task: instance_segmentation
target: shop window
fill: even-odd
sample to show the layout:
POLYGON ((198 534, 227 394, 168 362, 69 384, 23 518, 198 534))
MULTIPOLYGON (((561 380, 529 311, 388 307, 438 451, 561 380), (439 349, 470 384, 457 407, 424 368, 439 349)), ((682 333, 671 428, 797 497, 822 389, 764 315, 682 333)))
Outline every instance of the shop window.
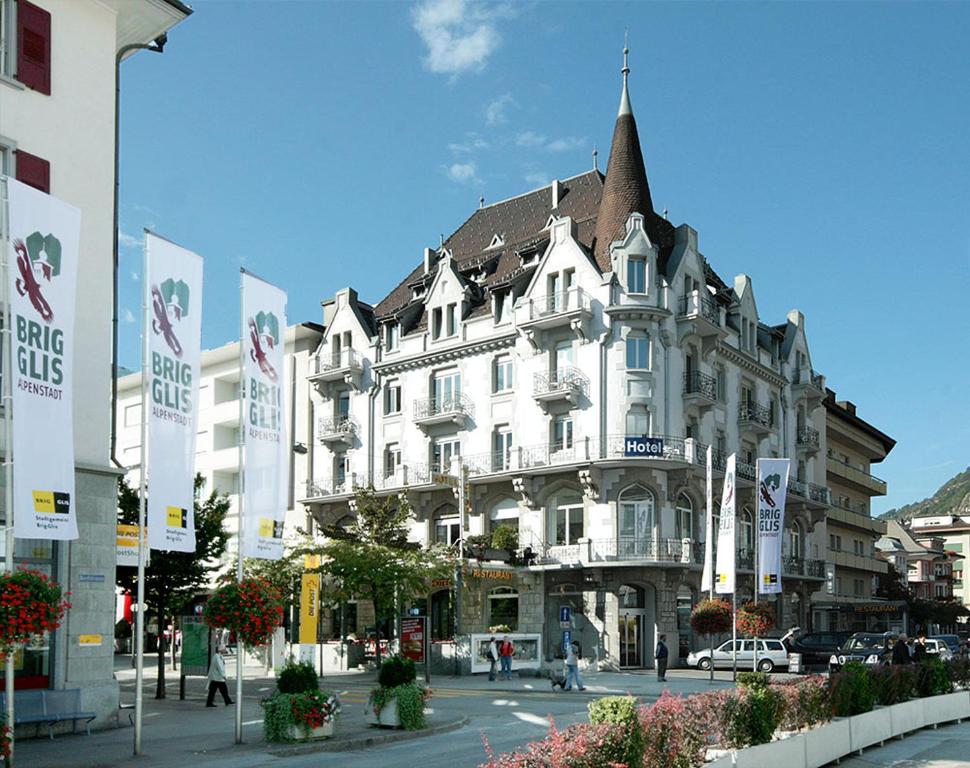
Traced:
POLYGON ((518 632, 518 612, 519 600, 518 593, 515 589, 508 587, 499 587, 491 591, 488 596, 489 617, 488 626, 505 625, 509 626, 509 631, 518 632))

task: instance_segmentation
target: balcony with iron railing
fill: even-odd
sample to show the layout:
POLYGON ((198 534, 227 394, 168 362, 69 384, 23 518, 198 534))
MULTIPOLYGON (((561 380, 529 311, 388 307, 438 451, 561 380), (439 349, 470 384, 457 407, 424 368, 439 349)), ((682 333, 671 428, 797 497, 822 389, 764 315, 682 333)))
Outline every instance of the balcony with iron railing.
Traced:
POLYGON ((832 456, 827 456, 827 472, 849 483, 858 489, 871 496, 878 496, 885 495, 887 491, 886 482, 877 477, 832 456))
POLYGON ((685 405, 693 404, 703 407, 708 407, 714 405, 718 399, 717 382, 716 378, 697 370, 692 370, 684 372, 683 383, 683 397, 685 405))
POLYGON ((318 385, 326 385, 340 382, 344 382, 356 389, 360 389, 360 379, 363 369, 363 361, 361 355, 355 350, 351 348, 345 348, 334 352, 322 351, 314 358, 313 371, 309 377, 311 382, 318 385))
POLYGON ((317 420, 317 439, 324 444, 342 443, 347 445, 351 444, 358 433, 358 424, 355 418, 346 416, 334 418, 322 417, 317 420))
POLYGON ((808 426, 801 426, 796 428, 796 447, 811 453, 816 452, 820 446, 820 435, 818 430, 808 426))
POLYGON ((739 426, 752 432, 764 434, 770 431, 773 427, 773 421, 772 412, 770 407, 753 401, 743 401, 739 407, 739 426))
POLYGON ((680 298, 678 308, 677 321, 695 321, 695 327, 699 335, 703 336, 710 335, 715 335, 720 332, 723 324, 720 309, 716 301, 698 291, 694 291, 680 298))
POLYGON ((305 497, 302 501, 310 501, 320 499, 352 495, 356 486, 360 483, 355 473, 346 472, 327 477, 316 478, 305 483, 305 497))
POLYGON ((703 543, 688 539, 620 536, 612 538, 598 539, 580 538, 576 543, 566 544, 538 545, 537 549, 539 553, 538 565, 578 564, 604 566, 610 563, 627 563, 631 562, 668 564, 680 566, 691 565, 699 567, 703 564, 703 543))
POLYGON ((530 298, 526 304, 527 316, 519 325, 535 325, 546 328, 568 323, 570 318, 583 315, 592 316, 592 303, 591 296, 580 287, 575 286, 546 295, 530 298))
POLYGON ((391 490, 432 484, 433 477, 436 472, 437 468, 421 462, 410 462, 391 468, 383 467, 379 470, 375 471, 374 486, 376 490, 391 490))
POLYGON ((809 368, 794 369, 791 384, 792 392, 797 396, 806 397, 812 405, 820 403, 825 396, 825 377, 809 368))
POLYGON ((575 405, 581 396, 589 397, 589 378, 575 367, 567 366, 550 372, 533 374, 533 396, 536 401, 544 404, 559 401, 565 401, 575 405))
POLYGON ((474 417, 474 406, 472 400, 466 394, 462 393, 447 397, 420 399, 413 401, 413 422, 424 427, 447 423, 453 423, 463 428, 467 419, 474 417))

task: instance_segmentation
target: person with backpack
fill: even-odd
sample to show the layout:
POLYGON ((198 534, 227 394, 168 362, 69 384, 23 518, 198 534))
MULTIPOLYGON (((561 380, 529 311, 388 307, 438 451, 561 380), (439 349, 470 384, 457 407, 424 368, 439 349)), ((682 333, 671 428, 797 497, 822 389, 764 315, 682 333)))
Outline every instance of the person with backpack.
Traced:
POLYGON ((494 636, 490 637, 486 655, 490 665, 489 670, 489 681, 495 681, 496 677, 495 672, 496 665, 499 659, 498 647, 494 636))
POLYGON ((511 664, 515 651, 514 645, 507 635, 504 635, 502 641, 499 645, 498 649, 500 664, 500 678, 505 675, 505 679, 511 681, 512 677, 511 672, 511 664))
POLYGON ((660 634, 655 651, 655 655, 657 674, 657 678, 659 682, 666 682, 666 671, 668 662, 669 652, 666 643, 666 634, 660 634))

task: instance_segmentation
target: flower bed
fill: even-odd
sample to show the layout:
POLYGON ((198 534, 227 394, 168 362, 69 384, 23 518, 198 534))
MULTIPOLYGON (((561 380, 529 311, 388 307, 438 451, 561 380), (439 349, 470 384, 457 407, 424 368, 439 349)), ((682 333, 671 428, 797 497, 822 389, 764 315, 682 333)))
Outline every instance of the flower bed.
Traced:
POLYGON ((877 668, 848 664, 842 671, 827 678, 812 676, 796 681, 772 684, 762 672, 739 675, 739 687, 680 697, 665 691, 653 705, 638 707, 631 697, 610 697, 590 703, 590 725, 575 725, 561 731, 552 726, 546 739, 532 744, 524 751, 495 756, 486 742, 487 761, 480 768, 545 768, 603 766, 614 768, 697 768, 713 757, 715 766, 822 765, 851 752, 919 727, 970 716, 970 665, 960 659, 945 663, 932 659, 922 664, 904 668, 877 668), (964 689, 952 694, 954 686, 964 689))

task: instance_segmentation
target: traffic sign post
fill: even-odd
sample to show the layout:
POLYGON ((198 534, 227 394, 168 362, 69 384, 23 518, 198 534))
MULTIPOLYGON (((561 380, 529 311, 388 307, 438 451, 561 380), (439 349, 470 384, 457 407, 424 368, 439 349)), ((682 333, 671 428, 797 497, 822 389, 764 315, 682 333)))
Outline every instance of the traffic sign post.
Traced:
POLYGON ((565 630, 567 629, 571 629, 572 624, 571 619, 571 606, 560 606, 559 613, 560 628, 565 630))

